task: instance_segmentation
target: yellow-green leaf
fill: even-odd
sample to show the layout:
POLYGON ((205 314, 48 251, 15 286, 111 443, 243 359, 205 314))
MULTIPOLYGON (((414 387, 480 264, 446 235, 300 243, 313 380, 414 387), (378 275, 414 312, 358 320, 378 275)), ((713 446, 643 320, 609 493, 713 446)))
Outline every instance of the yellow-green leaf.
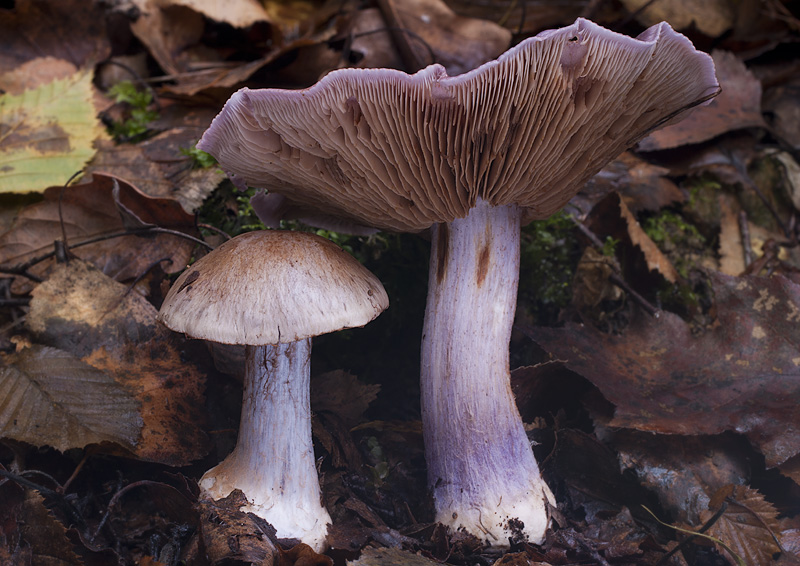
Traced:
POLYGON ((50 186, 62 184, 85 165, 94 154, 93 142, 100 137, 108 137, 96 116, 96 111, 92 101, 93 90, 91 72, 81 71, 71 76, 51 82, 18 95, 0 95, 0 192, 21 192, 40 191, 50 186))

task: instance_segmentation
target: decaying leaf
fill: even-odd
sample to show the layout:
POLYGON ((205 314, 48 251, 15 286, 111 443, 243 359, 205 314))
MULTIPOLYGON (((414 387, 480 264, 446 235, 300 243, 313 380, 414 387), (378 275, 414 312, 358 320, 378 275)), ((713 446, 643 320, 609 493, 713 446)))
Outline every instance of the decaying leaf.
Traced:
POLYGON ((81 71, 65 79, 58 79, 34 89, 24 91, 21 95, 0 94, 0 184, 2 192, 21 192, 40 191, 52 185, 61 185, 90 160, 95 151, 93 145, 94 141, 108 136, 97 118, 92 100, 93 96, 92 76, 91 72, 81 71))
POLYGON ((82 448, 90 444, 111 442, 130 449, 139 441, 142 422, 139 412, 139 402, 124 388, 106 373, 90 366, 67 352, 50 347, 34 346, 8 357, 0 375, 0 436, 26 442, 36 446, 48 445, 62 451, 72 448, 82 448))
POLYGON ((161 1, 157 3, 150 0, 134 0, 140 8, 153 9, 147 5, 156 6, 181 5, 192 9, 215 21, 227 23, 235 27, 245 28, 259 22, 268 22, 268 16, 262 5, 256 0, 238 0, 234 2, 227 0, 175 0, 161 1))
POLYGON ((749 71, 743 62, 731 52, 717 50, 711 53, 722 92, 706 106, 691 109, 684 120, 655 131, 639 143, 638 149, 642 151, 653 151, 673 148, 703 142, 725 133, 736 130, 766 126, 761 114, 761 105, 762 89, 760 81, 749 71))
POLYGON ((422 556, 395 548, 383 548, 370 546, 363 550, 359 559, 347 562, 348 566, 433 566, 439 563, 422 556))
POLYGON ((264 565, 274 565, 278 562, 279 552, 275 539, 275 529, 255 514, 239 511, 248 502, 241 491, 236 490, 227 497, 218 501, 202 500, 197 505, 200 516, 200 533, 206 553, 208 563, 214 566, 227 564, 246 563, 264 565))
POLYGON ((726 502, 728 506, 721 516, 708 530, 707 534, 718 539, 733 550, 749 566, 768 566, 773 564, 773 555, 781 550, 776 540, 781 530, 777 518, 778 512, 758 491, 742 485, 729 485, 719 490, 712 499, 702 519, 707 520, 726 502))
POLYGON ((677 282, 679 278, 677 271, 670 261, 641 227, 618 193, 611 193, 598 203, 587 218, 587 223, 592 231, 602 239, 610 237, 631 248, 637 259, 641 259, 647 271, 652 274, 662 277, 671 283, 677 282))
POLYGON ((608 425, 661 433, 690 435, 719 433, 730 430, 745 435, 765 456, 768 467, 776 467, 800 451, 800 407, 796 402, 800 389, 800 342, 797 338, 800 319, 800 287, 782 276, 737 278, 711 272, 709 276, 716 302, 717 323, 697 336, 677 315, 665 312, 657 319, 639 314, 621 337, 605 335, 588 326, 567 325, 563 328, 537 328, 530 331, 531 337, 574 371, 590 380, 617 409, 608 425))
MULTIPOLYGON (((64 229, 71 246, 90 239, 122 232, 124 227, 112 194, 115 178, 96 174, 91 182, 68 187, 62 191, 62 187, 53 187, 45 191, 43 201, 27 207, 19 213, 12 229, 0 236, 0 265, 12 267, 52 250, 54 241, 62 239, 61 217, 64 221, 64 229)), ((161 265, 166 272, 171 273, 183 270, 196 244, 166 233, 146 237, 133 235, 109 239, 72 249, 75 254, 93 263, 109 276, 121 280, 133 279, 146 271, 154 262, 166 259, 161 265)), ((176 200, 147 197, 125 181, 118 181, 120 188, 120 200, 146 222, 191 234, 197 234, 193 217, 184 211, 176 200)), ((52 260, 46 260, 31 267, 29 272, 43 278, 54 265, 52 260)), ((22 292, 31 288, 28 280, 17 278, 14 291, 22 292)))
POLYGON ((456 14, 441 0, 381 0, 385 15, 392 20, 390 24, 395 30, 395 42, 407 67, 414 67, 406 70, 413 72, 435 62, 443 65, 451 76, 466 72, 496 57, 509 47, 511 34, 508 30, 487 20, 463 17, 456 14))
POLYGON ((370 404, 375 400, 380 390, 380 385, 363 383, 355 376, 343 370, 337 370, 315 377, 312 383, 311 394, 311 402, 314 412, 328 412, 336 414, 346 426, 353 427, 358 423, 370 404))
POLYGON ((126 389, 138 402, 137 422, 141 424, 141 434, 132 450, 140 458, 172 465, 184 465, 203 456, 207 450, 207 439, 202 429, 204 421, 204 378, 194 365, 183 362, 171 333, 155 322, 157 311, 147 300, 106 276, 85 261, 73 260, 66 264, 59 264, 48 279, 34 290, 27 322, 39 341, 68 350, 126 389))
POLYGON ((67 59, 75 66, 81 68, 90 68, 97 62, 106 59, 112 51, 106 30, 106 20, 103 7, 99 4, 87 3, 83 0, 61 0, 54 2, 47 0, 18 0, 12 4, 15 9, 7 10, 9 3, 5 3, 0 21, 0 73, 10 70, 25 62, 39 57, 54 56, 67 59))
POLYGON ((733 26, 736 15, 735 9, 736 5, 725 0, 661 0, 657 2, 648 2, 648 0, 621 0, 629 11, 637 13, 637 19, 643 26, 649 26, 665 20, 678 30, 684 30, 693 25, 702 32, 711 37, 718 37, 733 26))
POLYGON ((82 566, 83 563, 73 549, 72 545, 66 535, 66 529, 63 524, 56 519, 47 508, 41 495, 34 491, 27 491, 24 500, 18 508, 16 518, 21 524, 20 533, 25 543, 31 547, 31 564, 45 566, 82 566))

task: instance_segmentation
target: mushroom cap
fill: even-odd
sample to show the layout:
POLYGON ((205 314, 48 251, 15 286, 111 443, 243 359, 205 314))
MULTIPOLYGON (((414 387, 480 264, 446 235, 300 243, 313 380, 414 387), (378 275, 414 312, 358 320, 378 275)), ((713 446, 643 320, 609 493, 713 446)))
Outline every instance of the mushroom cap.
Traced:
POLYGON ((498 58, 462 75, 449 77, 441 65, 432 65, 413 75, 390 69, 344 69, 331 72, 309 89, 295 91, 272 89, 239 91, 233 95, 196 146, 212 154, 237 185, 249 185, 285 195, 297 213, 314 209, 384 229, 413 232, 466 215, 479 197, 493 205, 516 204, 527 209, 525 219, 545 218, 561 208, 593 174, 626 148, 688 108, 708 101, 720 91, 711 57, 693 48, 689 40, 664 23, 651 27, 635 39, 609 31, 583 18, 571 25, 527 39, 498 58))
POLYGON ((193 337, 229 344, 261 345, 287 343, 346 328, 362 326, 374 319, 388 307, 388 298, 381 282, 355 259, 329 240, 310 233, 266 230, 242 234, 226 242, 196 262, 179 277, 168 293, 158 315, 158 320, 171 329, 193 337))

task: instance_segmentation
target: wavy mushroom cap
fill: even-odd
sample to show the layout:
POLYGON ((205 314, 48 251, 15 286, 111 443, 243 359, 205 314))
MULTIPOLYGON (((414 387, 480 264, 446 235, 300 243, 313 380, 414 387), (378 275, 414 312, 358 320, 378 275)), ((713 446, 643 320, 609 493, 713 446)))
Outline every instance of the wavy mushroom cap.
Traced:
POLYGON ((242 89, 233 95, 197 145, 214 156, 238 186, 247 185, 283 194, 298 211, 320 209, 370 226, 401 231, 415 231, 465 216, 480 198, 493 205, 516 204, 526 208, 526 219, 545 218, 561 208, 593 174, 619 153, 684 110, 709 100, 719 91, 712 60, 664 22, 650 28, 635 39, 608 30, 580 18, 573 25, 529 38, 493 61, 463 75, 448 77, 443 67, 435 64, 413 75, 390 69, 344 69, 331 72, 311 88, 299 91, 242 89))
POLYGON ((182 332, 192 337, 230 344, 266 345, 291 342, 346 328, 364 326, 388 307, 388 298, 380 281, 356 260, 329 240, 309 233, 270 230, 245 233, 226 242, 196 262, 179 277, 167 295, 158 316, 158 320, 174 331, 182 332))

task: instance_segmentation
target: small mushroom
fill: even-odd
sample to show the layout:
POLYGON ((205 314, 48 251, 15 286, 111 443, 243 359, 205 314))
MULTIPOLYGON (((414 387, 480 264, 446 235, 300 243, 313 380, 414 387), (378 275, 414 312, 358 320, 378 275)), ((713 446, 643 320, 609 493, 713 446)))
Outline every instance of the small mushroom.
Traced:
POLYGON ((240 488, 249 502, 244 510, 258 514, 274 526, 280 538, 296 538, 320 552, 324 547, 330 516, 321 503, 321 493, 315 465, 311 431, 310 391, 310 363, 311 337, 345 328, 364 326, 388 307, 388 298, 379 280, 348 254, 328 240, 305 232, 263 231, 238 235, 196 262, 181 275, 169 291, 157 319, 171 329, 198 338, 222 343, 246 345, 243 403, 237 445, 224 461, 204 474, 199 484, 206 494, 217 500, 240 488))
POLYGON ((281 206, 299 217, 316 209, 360 224, 398 231, 432 230, 432 252, 422 348, 422 414, 429 482, 440 523, 471 532, 493 545, 504 546, 512 534, 522 534, 532 542, 541 542, 548 524, 546 501, 552 497, 540 474, 510 389, 508 348, 516 304, 521 224, 556 213, 606 163, 656 128, 680 116, 687 109, 711 100, 719 91, 712 60, 664 23, 651 27, 635 39, 609 31, 582 18, 572 25, 527 39, 497 59, 462 75, 451 77, 437 64, 412 75, 389 69, 347 69, 331 72, 314 86, 300 91, 242 89, 231 97, 197 146, 215 156, 235 183, 267 189, 284 196, 281 206))

